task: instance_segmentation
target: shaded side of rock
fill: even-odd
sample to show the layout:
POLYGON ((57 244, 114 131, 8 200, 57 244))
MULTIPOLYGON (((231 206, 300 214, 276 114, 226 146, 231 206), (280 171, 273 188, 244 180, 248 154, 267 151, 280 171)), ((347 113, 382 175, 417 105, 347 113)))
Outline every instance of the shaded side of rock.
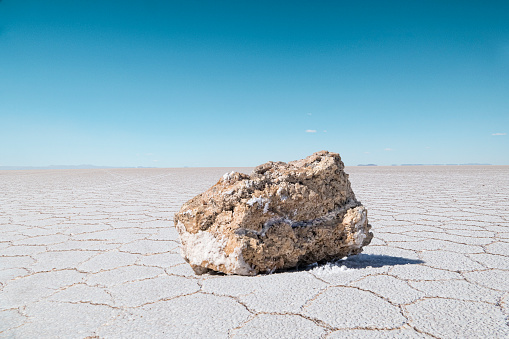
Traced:
POLYGON ((181 239, 183 256, 198 274, 212 270, 230 274, 252 275, 309 264, 319 261, 332 260, 359 253, 371 241, 372 235, 367 217, 367 211, 355 197, 339 154, 325 151, 321 151, 301 160, 289 162, 269 162, 256 167, 251 175, 235 172, 227 173, 211 188, 185 203, 175 216, 174 221, 181 239))

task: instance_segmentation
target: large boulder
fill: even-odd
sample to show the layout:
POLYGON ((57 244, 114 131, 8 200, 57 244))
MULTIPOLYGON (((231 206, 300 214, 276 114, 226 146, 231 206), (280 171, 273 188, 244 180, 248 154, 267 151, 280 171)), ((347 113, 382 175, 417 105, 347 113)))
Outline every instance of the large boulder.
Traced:
POLYGON ((288 162, 269 162, 256 167, 250 175, 236 172, 226 173, 214 186, 185 203, 173 219, 180 236, 183 256, 198 275, 212 270, 230 274, 251 275, 336 259, 360 253, 363 246, 368 245, 373 237, 367 218, 367 211, 355 197, 339 154, 325 151, 320 151, 302 160, 288 162))

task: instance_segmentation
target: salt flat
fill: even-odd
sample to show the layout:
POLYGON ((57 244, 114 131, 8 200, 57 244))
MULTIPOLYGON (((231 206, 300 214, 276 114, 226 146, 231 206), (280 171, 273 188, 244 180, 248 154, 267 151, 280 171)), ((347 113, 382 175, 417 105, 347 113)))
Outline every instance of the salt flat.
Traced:
POLYGON ((189 169, 135 169, 0 171, 0 338, 84 338, 88 337, 157 338, 311 338, 315 337, 340 338, 505 338, 509 337, 509 166, 417 166, 413 167, 347 167, 356 197, 367 207, 375 238, 362 254, 334 263, 287 272, 253 277, 213 275, 196 276, 179 255, 179 240, 171 219, 182 203, 215 183, 229 168, 189 169))

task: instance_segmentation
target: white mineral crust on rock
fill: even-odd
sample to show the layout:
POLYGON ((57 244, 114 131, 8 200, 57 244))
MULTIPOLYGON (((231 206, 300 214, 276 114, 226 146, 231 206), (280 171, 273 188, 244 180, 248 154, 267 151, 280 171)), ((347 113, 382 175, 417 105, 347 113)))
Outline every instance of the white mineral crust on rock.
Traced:
POLYGON ((211 188, 185 203, 175 215, 174 221, 180 236, 183 256, 198 275, 211 270, 228 274, 253 275, 323 261, 328 261, 360 253, 363 247, 369 244, 373 236, 368 222, 366 209, 356 200, 339 154, 325 151, 321 151, 301 160, 289 162, 269 162, 256 167, 251 175, 235 172, 227 173, 211 188))

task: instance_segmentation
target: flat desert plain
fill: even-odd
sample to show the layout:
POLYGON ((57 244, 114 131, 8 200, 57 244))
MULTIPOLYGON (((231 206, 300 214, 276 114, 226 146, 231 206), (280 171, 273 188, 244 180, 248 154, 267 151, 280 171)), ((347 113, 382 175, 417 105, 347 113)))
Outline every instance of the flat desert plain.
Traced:
MULTIPOLYGON (((375 238, 362 254, 332 263, 307 267, 291 271, 253 277, 214 275, 196 276, 179 255, 179 239, 172 220, 182 203, 214 184, 229 168, 48 170, 0 171, 0 338, 321 338, 509 338, 509 166, 416 166, 412 167, 347 167, 356 197, 367 207, 375 238)), ((249 168, 235 169, 249 174, 249 168)))

